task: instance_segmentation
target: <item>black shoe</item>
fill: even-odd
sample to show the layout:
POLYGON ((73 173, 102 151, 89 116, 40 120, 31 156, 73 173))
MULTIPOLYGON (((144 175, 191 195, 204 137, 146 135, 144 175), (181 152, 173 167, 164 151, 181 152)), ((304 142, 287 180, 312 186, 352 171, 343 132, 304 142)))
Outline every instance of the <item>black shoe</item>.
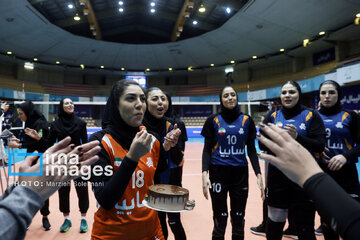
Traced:
POLYGON ((286 229, 283 233, 283 236, 286 237, 294 239, 298 239, 297 233, 295 232, 296 231, 290 228, 286 229))
POLYGON ((321 225, 315 230, 315 234, 320 236, 323 235, 322 225, 321 225))
POLYGON ((259 226, 255 227, 251 227, 250 229, 251 233, 255 234, 256 235, 266 236, 265 227, 265 223, 261 223, 259 226))
POLYGON ((43 217, 42 220, 43 227, 45 231, 47 231, 51 229, 51 226, 49 221, 48 218, 43 217))

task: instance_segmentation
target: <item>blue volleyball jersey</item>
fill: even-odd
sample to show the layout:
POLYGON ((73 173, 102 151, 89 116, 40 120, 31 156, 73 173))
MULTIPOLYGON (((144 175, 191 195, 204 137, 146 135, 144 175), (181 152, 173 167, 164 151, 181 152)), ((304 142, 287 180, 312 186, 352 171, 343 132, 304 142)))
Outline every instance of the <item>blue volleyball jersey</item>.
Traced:
POLYGON ((313 114, 310 110, 306 109, 299 114, 290 119, 286 119, 280 109, 272 113, 270 118, 272 123, 281 128, 284 128, 287 124, 291 124, 295 126, 297 130, 297 133, 301 135, 302 136, 307 137, 308 133, 307 134, 307 129, 309 128, 311 121, 313 118, 313 114))
POLYGON ((245 153, 245 148, 248 137, 249 116, 241 114, 235 121, 229 124, 218 114, 214 119, 214 126, 215 146, 213 147, 210 162, 211 165, 239 166, 247 166, 248 164, 245 153))
POLYGON ((351 133, 350 126, 352 119, 351 115, 348 112, 342 111, 337 114, 330 116, 326 116, 320 113, 319 114, 323 120, 326 132, 326 147, 330 150, 326 154, 331 158, 336 155, 341 154, 353 148, 354 144, 351 133))

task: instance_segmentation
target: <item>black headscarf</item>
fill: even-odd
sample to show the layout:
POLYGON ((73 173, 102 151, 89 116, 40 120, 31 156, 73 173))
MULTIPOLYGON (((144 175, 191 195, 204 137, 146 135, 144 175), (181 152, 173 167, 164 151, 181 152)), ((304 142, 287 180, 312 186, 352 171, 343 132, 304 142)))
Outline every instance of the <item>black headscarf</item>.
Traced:
POLYGON ((290 84, 294 86, 297 90, 299 93, 299 98, 297 103, 291 108, 286 108, 283 106, 282 105, 281 110, 285 118, 285 119, 289 119, 301 113, 305 108, 301 103, 302 101, 302 95, 301 88, 299 84, 293 81, 289 81, 283 85, 290 84))
POLYGON ((34 128, 34 125, 36 121, 42 120, 46 122, 47 122, 46 118, 44 116, 35 106, 31 101, 26 101, 17 106, 26 114, 27 119, 25 123, 25 128, 34 128))
POLYGON ((163 91, 166 96, 168 100, 168 110, 166 111, 164 115, 169 118, 173 118, 174 116, 174 109, 173 109, 171 97, 169 93, 165 91, 163 91))
MULTIPOLYGON (((151 114, 148 110, 148 108, 147 107, 144 118, 143 123, 149 131, 150 131, 154 132, 158 134, 162 137, 165 136, 166 128, 166 117, 162 117, 161 119, 158 119, 151 114)), ((154 87, 150 88, 146 91, 146 98, 148 98, 149 93, 152 91, 158 90, 162 91, 161 89, 154 87)))
POLYGON ((327 80, 322 83, 321 84, 319 88, 319 94, 322 86, 327 84, 332 85, 334 86, 338 94, 338 98, 337 101, 334 106, 330 107, 329 108, 325 107, 320 103, 320 108, 319 112, 324 115, 329 116, 334 115, 338 113, 342 110, 341 102, 341 88, 339 84, 335 81, 331 80, 327 80))
POLYGON ((132 80, 120 80, 115 83, 112 87, 110 95, 106 104, 104 115, 102 122, 102 127, 106 133, 110 134, 121 146, 128 150, 129 149, 134 138, 137 132, 139 132, 139 127, 134 127, 130 126, 124 122, 120 115, 119 108, 119 100, 122 95, 127 87, 131 85, 136 85, 140 87, 138 83, 132 80))
POLYGON ((82 120, 77 117, 75 113, 69 114, 64 111, 64 97, 60 102, 58 113, 59 120, 58 122, 59 126, 58 126, 61 130, 66 132, 69 136, 72 136, 74 132, 76 132, 78 128, 80 128, 82 121, 82 120))
POLYGON ((228 123, 230 123, 236 120, 242 113, 238 104, 238 98, 237 93, 235 90, 236 96, 236 105, 233 109, 229 109, 224 106, 222 101, 222 97, 223 91, 227 88, 233 88, 230 86, 225 86, 221 91, 219 95, 220 101, 220 114, 224 120, 228 123))

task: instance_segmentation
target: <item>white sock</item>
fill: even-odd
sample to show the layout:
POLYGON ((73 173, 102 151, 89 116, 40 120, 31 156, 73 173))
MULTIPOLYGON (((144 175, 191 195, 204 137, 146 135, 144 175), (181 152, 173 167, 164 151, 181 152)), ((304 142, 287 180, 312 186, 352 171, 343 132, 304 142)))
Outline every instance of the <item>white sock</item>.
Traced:
POLYGON ((81 216, 81 220, 86 220, 86 216, 81 216))
POLYGON ((70 221, 71 221, 70 216, 65 216, 65 219, 69 220, 70 221))

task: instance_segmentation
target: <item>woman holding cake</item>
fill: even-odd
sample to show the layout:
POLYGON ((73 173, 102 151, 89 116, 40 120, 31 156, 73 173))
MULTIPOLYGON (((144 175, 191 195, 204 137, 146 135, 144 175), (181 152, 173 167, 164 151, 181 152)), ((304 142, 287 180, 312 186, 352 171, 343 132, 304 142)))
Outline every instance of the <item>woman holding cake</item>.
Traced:
MULTIPOLYGON (((181 148, 178 143, 178 140, 181 133, 180 129, 177 128, 177 124, 172 121, 171 119, 164 116, 165 114, 171 106, 168 98, 162 90, 153 86, 146 91, 147 110, 143 122, 147 129, 158 134, 161 142, 163 142, 167 139, 172 142, 171 148, 164 148, 168 164, 168 168, 156 175, 155 183, 168 184, 181 186, 181 181, 178 175, 179 166, 183 159, 183 153, 181 148)), ((168 222, 176 240, 186 240, 186 235, 180 219, 180 213, 168 213, 159 211, 158 213, 160 221, 165 239, 168 237, 168 232, 166 220, 166 215, 168 218, 168 222)))
MULTIPOLYGON (((162 160, 161 151, 162 146, 158 140, 144 129, 140 128, 146 109, 146 98, 143 90, 136 81, 126 80, 120 80, 113 85, 110 96, 107 102, 103 122, 103 130, 92 135, 89 140, 100 140, 102 149, 99 153, 99 161, 92 167, 105 170, 102 174, 92 174, 91 180, 96 200, 100 206, 94 216, 94 222, 92 230, 91 239, 114 239, 140 240, 157 239, 164 240, 157 212, 144 206, 143 200, 148 191, 148 187, 153 184, 155 172, 162 160)), ((166 142, 164 146, 169 147, 170 143, 166 142)))
POLYGON ((220 93, 220 113, 209 116, 205 123, 201 134, 205 137, 205 141, 202 158, 202 168, 203 194, 207 200, 209 187, 212 203, 214 226, 212 236, 212 240, 224 239, 228 216, 227 195, 229 192, 230 200, 230 214, 232 226, 232 240, 244 240, 244 220, 245 210, 248 194, 248 162, 245 153, 245 144, 247 147, 247 152, 256 175, 258 185, 261 190, 261 196, 264 197, 264 190, 261 173, 255 147, 256 127, 251 117, 241 112, 238 103, 237 94, 231 86, 225 86, 220 93))

